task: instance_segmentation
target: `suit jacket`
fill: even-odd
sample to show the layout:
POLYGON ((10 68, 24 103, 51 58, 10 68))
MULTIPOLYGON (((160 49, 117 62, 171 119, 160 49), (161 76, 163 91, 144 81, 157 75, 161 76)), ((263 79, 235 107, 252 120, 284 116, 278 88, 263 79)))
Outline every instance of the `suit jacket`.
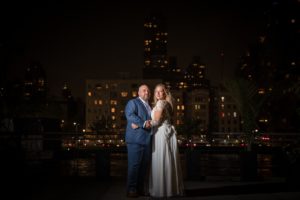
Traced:
POLYGON ((127 104, 125 108, 125 115, 127 120, 127 124, 125 138, 126 143, 132 143, 139 144, 148 145, 150 144, 151 136, 151 129, 147 129, 143 128, 145 121, 151 119, 144 104, 143 103, 140 99, 141 98, 136 98, 131 100, 127 103, 127 104), (136 129, 133 129, 131 126, 132 123, 136 124, 140 127, 136 129))

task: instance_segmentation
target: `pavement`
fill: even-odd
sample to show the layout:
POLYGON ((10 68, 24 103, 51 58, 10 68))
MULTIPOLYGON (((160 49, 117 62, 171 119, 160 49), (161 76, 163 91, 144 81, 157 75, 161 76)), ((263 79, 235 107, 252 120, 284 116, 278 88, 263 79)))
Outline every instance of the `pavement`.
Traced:
MULTIPOLYGON (((118 200, 127 199, 133 199, 126 197, 126 180, 118 178, 112 178, 108 180, 98 180, 94 178, 55 178, 47 179, 29 177, 18 183, 14 182, 9 186, 10 192, 7 191, 9 199, 20 199, 19 196, 21 194, 22 199, 41 200, 107 200, 114 199, 118 200)), ((205 200, 286 200, 300 200, 300 187, 296 184, 287 182, 283 179, 273 179, 261 181, 250 181, 248 182, 236 180, 220 180, 212 178, 198 181, 185 180, 186 195, 182 197, 170 198, 171 199, 194 200, 194 199, 205 200)), ((149 197, 138 197, 139 200, 154 199, 149 197)))

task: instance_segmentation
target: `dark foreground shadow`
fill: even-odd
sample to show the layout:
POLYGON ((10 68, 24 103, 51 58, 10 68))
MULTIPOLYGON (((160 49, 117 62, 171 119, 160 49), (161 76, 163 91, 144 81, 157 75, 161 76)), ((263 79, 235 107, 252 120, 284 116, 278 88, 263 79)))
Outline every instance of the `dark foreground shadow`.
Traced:
POLYGON ((299 192, 300 190, 300 186, 295 183, 290 183, 285 182, 281 183, 253 183, 242 185, 225 186, 210 188, 201 188, 187 189, 186 192, 186 197, 205 196, 228 195, 247 194, 268 193, 289 192, 299 192))

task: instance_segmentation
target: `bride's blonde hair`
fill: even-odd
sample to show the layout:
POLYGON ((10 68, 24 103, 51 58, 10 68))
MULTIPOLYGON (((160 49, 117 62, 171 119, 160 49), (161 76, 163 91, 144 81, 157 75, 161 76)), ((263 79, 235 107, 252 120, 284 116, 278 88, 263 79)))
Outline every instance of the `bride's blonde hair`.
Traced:
POLYGON ((173 111, 173 98, 169 90, 166 86, 165 84, 160 83, 158 84, 157 84, 154 90, 154 96, 153 94, 154 101, 154 105, 156 104, 158 100, 157 100, 155 96, 155 92, 159 86, 160 87, 162 88, 165 95, 165 100, 169 103, 170 103, 172 109, 173 111))

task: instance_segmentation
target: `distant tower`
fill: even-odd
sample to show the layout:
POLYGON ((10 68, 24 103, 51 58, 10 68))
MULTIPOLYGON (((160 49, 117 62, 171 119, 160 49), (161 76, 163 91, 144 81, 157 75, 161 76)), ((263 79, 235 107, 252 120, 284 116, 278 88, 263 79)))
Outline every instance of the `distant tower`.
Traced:
POLYGON ((193 59, 192 63, 187 67, 184 74, 184 78, 188 88, 191 89, 208 88, 209 86, 209 82, 206 78, 206 67, 202 62, 201 64, 200 59, 198 56, 194 56, 193 59))
POLYGON ((269 1, 264 10, 262 19, 263 27, 258 36, 257 41, 250 46, 245 56, 243 56, 239 65, 239 70, 237 74, 246 79, 254 82, 258 87, 258 93, 263 96, 268 95, 267 101, 260 111, 258 119, 260 129, 264 131, 275 132, 295 132, 299 130, 299 116, 296 110, 299 98, 295 91, 300 81, 300 77, 299 54, 300 50, 299 43, 299 21, 296 16, 298 16, 300 2, 297 0, 290 0, 286 1, 280 0, 269 1))
POLYGON ((166 30, 166 19, 160 14, 153 14, 155 15, 150 15, 145 18, 144 27, 144 59, 143 78, 147 79, 151 79, 155 78, 162 79, 166 73, 168 64, 167 51, 167 38, 168 34, 166 30))
POLYGON ((40 63, 35 62, 31 62, 26 68, 24 86, 24 96, 26 100, 28 100, 41 101, 46 99, 47 89, 46 78, 46 74, 40 63))
POLYGON ((65 101, 66 100, 71 99, 72 98, 72 94, 70 89, 69 88, 66 83, 65 83, 63 87, 62 88, 62 95, 65 101))
POLYGON ((169 64, 167 69, 167 73, 163 78, 166 85, 171 89, 179 89, 181 85, 184 81, 184 76, 182 71, 180 67, 178 67, 177 61, 177 57, 173 56, 169 56, 169 60, 168 62, 169 64))

